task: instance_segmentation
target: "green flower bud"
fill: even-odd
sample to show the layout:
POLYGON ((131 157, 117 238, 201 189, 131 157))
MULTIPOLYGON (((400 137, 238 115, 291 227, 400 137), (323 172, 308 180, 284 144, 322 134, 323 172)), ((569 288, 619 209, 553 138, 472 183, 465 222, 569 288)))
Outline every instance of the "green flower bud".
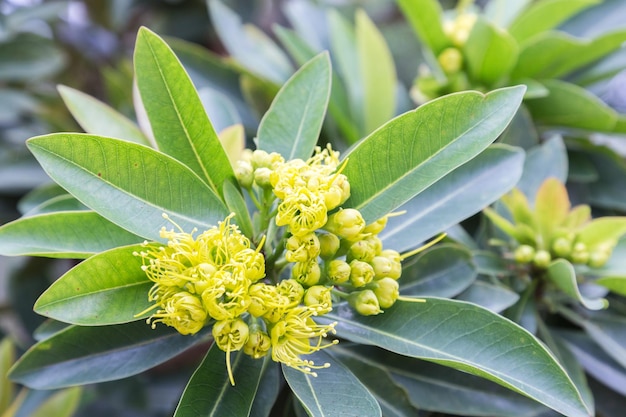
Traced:
POLYGON ((320 243, 318 237, 313 231, 302 236, 291 236, 287 241, 285 246, 287 250, 285 256, 288 262, 305 262, 316 258, 320 253, 320 243))
POLYGON ((350 194, 350 185, 345 175, 340 174, 337 175, 329 189, 324 193, 325 204, 328 211, 330 211, 339 206, 349 198, 350 194))
POLYGON ((240 350, 248 340, 249 332, 248 326, 242 319, 238 318, 236 319, 222 320, 215 323, 212 330, 213 337, 218 347, 225 352, 240 350))
POLYGON ((249 335, 248 339, 243 348, 244 353, 256 359, 263 357, 270 351, 271 347, 271 341, 269 335, 257 328, 257 329, 251 331, 249 335))
POLYGON ((237 161, 236 166, 234 170, 235 176, 239 184, 243 188, 248 189, 252 186, 254 179, 254 171, 251 164, 248 161, 237 161))
POLYGON ((364 228, 363 233, 367 233, 375 235, 379 234, 385 227, 387 223, 388 220, 388 216, 384 216, 375 221, 364 228))
POLYGON ((320 246, 320 256, 324 259, 331 259, 337 252, 340 246, 340 240, 335 234, 329 233, 319 234, 318 238, 320 246))
POLYGON ((317 261, 313 260, 307 262, 301 262, 295 263, 292 269, 292 278, 299 282, 301 284, 306 287, 310 287, 317 284, 319 282, 321 275, 321 271, 317 261))
POLYGON ((564 237, 556 238, 552 244, 552 250, 555 256, 565 258, 569 256, 572 251, 572 241, 564 237))
POLYGON ((381 256, 385 257, 389 259, 393 262, 401 262, 401 256, 397 251, 390 249, 385 249, 380 252, 379 256, 381 256))
POLYGON ((254 170, 261 168, 269 168, 271 171, 281 164, 285 162, 282 156, 276 152, 268 153, 262 150, 254 150, 250 159, 250 162, 254 170))
POLYGON ((254 182, 259 186, 267 189, 271 188, 270 176, 272 172, 269 168, 261 167, 254 170, 254 182))
POLYGON ((348 239, 355 239, 360 235, 365 226, 365 222, 359 210, 347 208, 339 211, 329 216, 326 224, 323 228, 333 233, 348 239))
POLYGON ((597 250, 590 253, 588 261, 588 265, 593 268, 598 268, 604 266, 609 259, 611 255, 611 251, 603 250, 597 250))
POLYGON ((389 275, 392 271, 393 267, 393 262, 389 259, 385 257, 381 256, 375 256, 371 263, 374 270, 374 279, 380 279, 385 277, 389 277, 389 275))
POLYGON ((534 258, 533 259, 533 263, 536 267, 541 268, 547 268, 549 265, 551 261, 551 256, 549 252, 545 250, 538 250, 535 254, 534 258))
POLYGON ((379 255, 382 252, 383 248, 383 244, 381 240, 378 236, 374 235, 369 235, 371 236, 367 236, 364 240, 368 242, 372 247, 374 249, 375 255, 379 255))
POLYGON ((372 281, 374 277, 374 271, 371 265, 362 261, 354 260, 350 262, 351 273, 350 274, 350 280, 351 284, 355 287, 360 287, 364 286, 372 281))
POLYGON ((347 256, 347 261, 357 260, 367 262, 371 262, 374 258, 376 254, 375 248, 366 240, 360 240, 353 243, 348 251, 347 256))
POLYGON ((332 308, 332 302, 331 287, 320 285, 316 285, 307 289, 304 296, 303 300, 305 305, 310 307, 314 307, 318 306, 325 310, 332 308))
POLYGON ((570 255, 570 258, 573 263, 582 264, 586 264, 589 260, 590 255, 586 245, 582 242, 577 242, 574 246, 570 255))
POLYGON ((373 282, 370 285, 369 283, 367 288, 372 289, 378 299, 381 308, 388 308, 392 306, 399 297, 399 285, 397 281, 391 278, 386 277, 373 282))
POLYGON ((441 67, 446 74, 454 74, 460 71, 462 67, 463 63, 463 57, 461 53, 457 48, 450 47, 443 50, 439 55, 437 59, 441 67))
POLYGON ((277 287, 277 292, 280 294, 285 296, 289 301, 291 305, 297 305, 302 301, 305 291, 301 284, 297 281, 293 279, 287 279, 280 282, 277 287))
POLYGON ((365 316, 376 315, 383 312, 380 308, 379 302, 377 298, 375 293, 371 290, 366 289, 361 291, 351 293, 348 297, 348 302, 350 306, 354 309, 360 314, 365 316))
POLYGON ((334 284, 340 285, 348 281, 350 277, 351 272, 351 268, 349 264, 345 261, 336 259, 331 261, 328 265, 328 279, 334 284))
POLYGON ((515 261, 522 264, 532 262, 535 256, 535 250, 532 246, 526 245, 521 245, 515 249, 514 255, 515 261))

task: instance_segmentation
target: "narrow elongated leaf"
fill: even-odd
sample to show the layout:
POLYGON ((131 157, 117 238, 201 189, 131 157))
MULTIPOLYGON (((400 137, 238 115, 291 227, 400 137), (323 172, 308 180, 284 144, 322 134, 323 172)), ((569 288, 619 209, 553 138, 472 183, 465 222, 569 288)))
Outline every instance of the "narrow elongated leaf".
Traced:
POLYGON ((557 27, 561 23, 585 9, 601 2, 601 0, 548 0, 534 3, 516 17, 508 28, 509 33, 520 43, 529 38, 535 35, 557 27))
POLYGON ((497 144, 491 146, 473 159, 457 168, 397 209, 399 211, 407 211, 402 215, 389 218, 385 228, 378 237, 400 252, 416 247, 419 243, 473 215, 492 203, 515 186, 522 174, 522 168, 524 161, 524 152, 517 148, 497 144))
POLYGON ((608 302, 604 299, 590 299, 582 295, 579 291, 575 271, 573 265, 564 259, 558 259, 550 264, 546 272, 546 277, 561 290, 568 295, 578 301, 587 308, 593 310, 598 310, 608 307, 608 302))
POLYGON ((233 171, 216 133, 207 116, 201 101, 189 77, 169 46, 154 33, 145 28, 140 28, 135 49, 135 69, 138 89, 152 128, 152 132, 159 149, 188 166, 217 192, 221 192, 223 182, 227 179, 235 177, 233 171))
POLYGON ((233 416, 248 416, 262 380, 263 371, 270 362, 270 358, 255 359, 239 351, 231 354, 232 368, 235 385, 230 384, 226 363, 226 353, 213 344, 202 362, 193 374, 186 387, 174 414, 174 417, 233 416))
POLYGON ((99 252, 119 246, 140 243, 143 239, 117 226, 93 211, 62 211, 25 217, 6 224, 0 227, 0 254, 7 256, 38 256, 72 258, 85 258, 99 252))
POLYGON ((453 297, 460 293, 473 283, 476 277, 476 269, 473 264, 471 254, 462 247, 451 245, 442 245, 433 248, 419 255, 409 267, 403 268, 402 277, 400 281, 400 292, 404 295, 420 296, 453 297))
POLYGON ((607 216, 601 218, 595 219, 581 227, 577 235, 577 240, 585 243, 588 248, 592 249, 602 245, 607 242, 616 241, 623 235, 626 233, 626 218, 615 216, 607 216))
POLYGON ((517 42, 506 32, 493 25, 485 19, 479 17, 471 31, 469 37, 463 47, 464 54, 466 58, 469 75, 474 79, 487 85, 494 85, 506 75, 507 76, 517 61, 518 47, 517 42))
POLYGON ((601 313, 593 316, 591 319, 581 319, 576 323, 583 327, 585 331, 606 353, 623 367, 626 368, 626 321, 623 316, 619 316, 614 314, 601 313))
POLYGON ((603 277, 595 281, 596 284, 603 286, 607 288, 613 292, 621 295, 626 296, 626 274, 625 276, 615 277, 603 277))
POLYGON ((50 176, 83 203, 117 225, 133 233, 148 239, 160 240, 159 230, 163 226, 171 228, 171 224, 162 217, 165 212, 184 230, 190 232, 195 227, 206 229, 224 218, 228 213, 218 196, 191 170, 172 158, 146 147, 121 140, 82 134, 68 134, 60 133, 32 138, 26 144, 50 176))
POLYGON ((33 346, 21 357, 11 371, 10 378, 34 389, 52 389, 120 379, 137 374, 164 362, 203 340, 200 333, 193 336, 183 336, 174 330, 165 326, 159 326, 153 329, 143 321, 128 324, 102 327, 90 327, 72 326, 33 346))
POLYGON ((539 402, 567 416, 586 416, 590 414, 572 382, 557 361, 533 335, 507 319, 480 307, 465 302, 425 297, 426 303, 399 302, 380 315, 368 317, 359 316, 346 305, 338 306, 335 311, 317 319, 322 322, 338 320, 337 332, 341 337, 359 343, 375 345, 399 354, 423 359, 458 369, 489 379, 539 402))
POLYGON ((0 413, 4 413, 8 409, 14 398, 15 389, 15 385, 11 383, 7 376, 9 370, 13 364, 16 358, 15 346, 14 345, 10 338, 4 338, 0 343, 0 413))
POLYGON ((106 104, 84 93, 66 86, 60 85, 57 88, 70 112, 86 133, 123 139, 142 144, 149 145, 149 141, 141 131, 136 124, 106 104))
POLYGON ((397 81, 394 62, 390 51, 382 35, 363 10, 358 10, 356 14, 356 24, 355 31, 359 68, 362 83, 363 99, 361 103, 362 115, 360 119, 363 123, 362 130, 363 136, 368 134, 392 118, 395 113, 396 93, 396 85, 397 81))
POLYGON ((553 177, 557 179, 562 183, 567 182, 568 170, 568 154, 565 145, 561 136, 556 135, 537 146, 533 147, 527 151, 522 175, 516 187, 525 195, 530 205, 534 207, 534 201, 536 193, 543 182, 548 178, 553 177))
POLYGON ((43 402, 29 417, 47 417, 51 416, 60 417, 70 417, 74 415, 79 406, 83 390, 79 387, 72 387, 55 393, 43 402))
POLYGON ((262 376, 262 381, 255 397, 249 417, 269 417, 272 409, 283 387, 283 381, 281 369, 279 364, 269 360, 262 376))
POLYGON ((378 129, 354 147, 348 155, 349 159, 343 172, 351 182, 351 196, 344 206, 360 209, 366 221, 371 222, 397 208, 453 170, 474 157, 482 151, 502 132, 517 110, 525 89, 523 85, 494 91, 486 95, 474 92, 459 93, 437 99, 392 120, 378 129))
POLYGON ((328 53, 322 53, 308 62, 287 81, 276 96, 270 108, 265 114, 260 124, 258 132, 258 148, 270 152, 278 152, 287 160, 298 158, 305 160, 310 157, 317 142, 324 118, 330 95, 331 83, 331 72, 330 61, 328 53))
POLYGON ((444 33, 442 23, 443 14, 440 3, 435 0, 419 0, 415 1, 409 0, 399 0, 398 3, 402 11, 416 33, 419 40, 432 50, 435 55, 439 54, 445 48, 450 45, 450 41, 444 33))
POLYGON ((244 199, 240 192, 239 188, 231 182, 224 183, 224 196, 228 209, 235 214, 233 221, 240 227, 245 236, 252 238, 254 235, 252 222, 248 208, 244 199))
POLYGON ((485 7, 483 13, 489 20, 497 24, 501 27, 507 27, 523 10, 532 0, 490 0, 485 7))
POLYGON ((459 300, 470 302, 479 305, 496 313, 499 313, 515 304, 520 298, 518 294, 504 286, 491 284, 487 282, 477 280, 455 298, 459 300))
POLYGON ((34 308, 37 313, 58 320, 69 323, 89 326, 96 325, 104 325, 124 323, 137 320, 136 314, 141 313, 151 305, 148 301, 148 292, 153 283, 141 268, 142 258, 133 254, 146 249, 140 245, 116 248, 93 256, 74 267, 51 285, 40 297, 35 304, 34 308))
POLYGON ((332 369, 322 369, 318 371, 316 377, 283 365, 283 373, 287 382, 308 413, 312 417, 327 417, 341 415, 356 415, 364 417, 375 416, 381 416, 381 410, 375 399, 356 377, 346 368, 323 350, 307 355, 307 358, 317 364, 329 364, 332 369))

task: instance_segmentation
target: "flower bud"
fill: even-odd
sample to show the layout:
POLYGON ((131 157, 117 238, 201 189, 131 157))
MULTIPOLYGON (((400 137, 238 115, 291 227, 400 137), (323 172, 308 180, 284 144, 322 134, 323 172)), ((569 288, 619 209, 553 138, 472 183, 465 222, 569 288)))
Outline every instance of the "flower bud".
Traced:
POLYGON ((213 326, 212 332, 215 342, 220 349, 227 352, 230 351, 236 351, 242 348, 248 339, 249 333, 248 325, 241 319, 237 318, 238 319, 233 319, 217 321, 213 326))
POLYGON ((332 303, 331 288, 323 285, 316 285, 307 289, 304 296, 303 300, 305 305, 311 307, 319 307, 320 309, 328 311, 332 308, 332 303))
POLYGON ((239 184, 243 188, 248 189, 252 186, 254 179, 254 171, 251 164, 248 161, 237 161, 236 166, 234 170, 235 176, 239 184))
POLYGON ((377 220, 372 223, 368 225, 364 228, 363 233, 367 233, 376 235, 380 233, 385 227, 387 223, 388 219, 388 216, 383 216, 377 220))
POLYGON ((283 158, 279 153, 273 152, 268 154, 266 151, 260 150, 256 150, 252 152, 250 160, 252 166, 255 170, 259 168, 268 168, 272 170, 276 168, 281 164, 285 162, 283 158))
POLYGON ((391 249, 386 249, 382 251, 379 255, 385 257, 389 259, 393 262, 401 262, 401 258, 400 254, 396 251, 391 249))
POLYGON ((535 254, 535 250, 532 246, 526 245, 521 245, 515 249, 514 255, 515 261, 522 264, 531 262, 534 258, 535 254))
POLYGON ((368 288, 373 290, 379 302, 380 308, 388 308, 392 306, 399 297, 399 285, 397 281, 391 278, 386 277, 373 282, 370 284, 368 284, 368 288))
POLYGON ((571 240, 564 237, 556 238, 552 244, 552 250, 554 254, 558 257, 564 258, 569 256, 572 251, 572 244, 571 240))
POLYGON ((275 295, 276 291, 276 287, 268 285, 264 283, 258 283, 250 286, 248 292, 251 301, 248 307, 248 311, 252 316, 256 317, 260 317, 267 313, 269 309, 265 301, 266 299, 271 297, 275 295))
POLYGON ((590 253, 588 261, 588 265, 593 268, 598 268, 604 266, 609 259, 611 255, 611 251, 603 250, 597 250, 590 253))
POLYGON ((350 276, 350 280, 351 284, 355 287, 360 287, 364 286, 372 281, 374 277, 374 271, 371 265, 363 261, 353 260, 350 264, 351 271, 350 276))
POLYGON ((541 268, 547 268, 552 260, 549 252, 545 250, 538 250, 535 254, 533 259, 533 263, 536 267, 541 268))
POLYGON ((320 242, 317 236, 314 232, 310 232, 302 236, 291 236, 287 241, 285 245, 287 251, 285 255, 288 262, 305 262, 316 258, 320 253, 320 242))
POLYGON ((266 189, 271 188, 270 176, 272 172, 269 168, 261 167, 254 170, 254 182, 259 186, 266 189))
POLYGON ((249 335, 248 339, 243 348, 244 353, 253 358, 258 359, 266 355, 270 351, 271 347, 271 341, 269 335, 257 328, 251 331, 249 335))
POLYGON ((339 211, 329 216, 326 224, 324 228, 332 233, 348 239, 355 239, 360 235, 365 226, 365 222, 359 210, 347 208, 339 211))
POLYGON ((277 292, 285 297, 289 300, 290 306, 294 306, 298 304, 302 301, 305 291, 301 284, 297 281, 293 279, 287 279, 280 282, 277 287, 277 292))
POLYGON ((380 279, 386 277, 388 277, 392 270, 393 262, 389 259, 385 257, 381 256, 375 256, 371 263, 374 271, 374 279, 380 279))
POLYGON ((582 264, 586 264, 589 260, 590 255, 586 245, 581 242, 577 242, 574 246, 570 255, 570 258, 573 263, 582 264))
POLYGON ((383 312, 380 308, 379 302, 377 297, 375 293, 371 290, 366 289, 361 291, 354 292, 349 295, 347 299, 350 306, 354 309, 360 314, 365 316, 376 315, 383 312))
POLYGON ((318 239, 320 246, 320 256, 324 259, 331 259, 337 252, 340 246, 340 240, 335 234, 329 233, 319 234, 318 239))
POLYGON ((360 240, 353 243, 348 251, 347 258, 348 261, 357 260, 365 262, 370 262, 375 258, 376 252, 372 245, 368 241, 364 240, 360 240))
POLYGON ((340 285, 348 281, 350 277, 351 272, 351 268, 349 264, 342 260, 335 259, 331 261, 328 265, 328 279, 334 284, 340 285))
POLYGON ((292 278, 294 279, 304 286, 309 287, 315 285, 319 282, 321 275, 321 271, 319 266, 316 260, 312 260, 307 262, 301 262, 295 263, 292 269, 292 278))
POLYGON ((461 53, 458 49, 453 47, 450 47, 443 50, 439 55, 437 59, 441 67, 446 74, 454 74, 460 71, 462 67, 463 63, 463 57, 461 53))

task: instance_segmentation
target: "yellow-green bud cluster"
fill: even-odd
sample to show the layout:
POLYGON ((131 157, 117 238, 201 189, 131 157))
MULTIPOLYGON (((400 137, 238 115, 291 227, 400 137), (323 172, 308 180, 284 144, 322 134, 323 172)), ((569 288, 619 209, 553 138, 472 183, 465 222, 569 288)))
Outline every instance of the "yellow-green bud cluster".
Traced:
POLYGON ((550 246, 550 250, 540 249, 528 244, 523 244, 517 247, 514 252, 514 258, 517 263, 525 264, 529 263, 538 268, 546 269, 554 259, 565 259, 575 264, 580 264, 595 268, 601 267, 607 262, 611 255, 616 242, 608 242, 597 246, 590 250, 584 242, 576 241, 575 233, 571 233, 566 236, 555 237, 550 246))

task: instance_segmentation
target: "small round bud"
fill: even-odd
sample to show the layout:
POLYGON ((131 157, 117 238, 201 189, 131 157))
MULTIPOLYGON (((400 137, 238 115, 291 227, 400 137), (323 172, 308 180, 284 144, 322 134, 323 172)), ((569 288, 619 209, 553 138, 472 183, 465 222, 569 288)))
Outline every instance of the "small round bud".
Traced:
POLYGON ((586 245, 582 242, 577 242, 574 246, 570 255, 570 258, 573 263, 582 264, 586 264, 589 260, 590 255, 586 245))
POLYGON ((332 233, 348 239, 355 239, 360 235, 365 226, 365 222, 359 210, 347 208, 339 211, 329 216, 326 224, 324 228, 332 233))
POLYGON ((314 259, 320 254, 320 243, 318 237, 313 231, 302 236, 291 236, 287 241, 285 245, 287 250, 285 256, 288 262, 305 262, 309 260, 314 259))
POLYGON ((368 225, 364 228, 363 233, 368 233, 376 235, 380 233, 385 227, 387 223, 388 219, 388 216, 383 216, 377 220, 372 223, 368 225))
POLYGON ((401 262, 401 255, 397 251, 390 249, 385 249, 380 252, 379 256, 381 256, 385 257, 389 259, 393 262, 401 262))
POLYGON ((270 351, 271 347, 271 341, 269 336, 266 332, 256 329, 250 332, 248 339, 243 348, 244 353, 256 359, 263 357, 270 351))
POLYGON ((463 63, 463 57, 461 53, 458 49, 453 47, 450 47, 443 50, 439 55, 437 59, 441 67, 446 74, 454 74, 460 71, 462 67, 463 63))
POLYGON ((351 293, 348 297, 348 301, 349 305, 353 308, 360 314, 365 316, 376 315, 382 312, 380 308, 379 302, 377 297, 375 293, 371 290, 366 289, 361 291, 351 293))
POLYGON ((260 150, 256 150, 252 152, 252 156, 250 160, 252 166, 255 170, 259 168, 268 168, 271 170, 275 169, 277 166, 284 162, 283 157, 279 154, 275 152, 269 153, 269 155, 266 151, 260 150))
POLYGON ((302 301, 305 291, 301 284, 297 281, 293 279, 288 279, 286 280, 282 280, 277 287, 277 292, 282 295, 286 297, 292 305, 296 305, 302 301))
POLYGON ((514 256, 516 263, 528 263, 534 260, 535 254, 535 250, 532 246, 526 245, 521 245, 515 249, 514 256))
POLYGON ((555 256, 564 258, 569 256, 572 251, 572 241, 564 237, 559 237, 553 241, 552 246, 552 250, 555 256))
POLYGON ((354 260, 350 262, 351 273, 350 274, 350 280, 351 284, 355 287, 360 287, 364 286, 372 281, 374 277, 374 271, 371 265, 362 261, 354 260))
POLYGON ((234 171, 235 176, 239 184, 242 188, 248 189, 252 186, 254 179, 254 171, 251 164, 248 161, 237 161, 234 171))
POLYGON ((304 286, 309 287, 315 285, 319 282, 321 276, 321 272, 320 268, 318 264, 315 260, 311 260, 313 261, 295 263, 292 269, 292 278, 294 279, 304 286))
POLYGON ((305 305, 310 307, 314 307, 318 306, 323 309, 328 309, 332 308, 332 304, 331 287, 320 285, 316 285, 306 289, 303 300, 305 305))
POLYGON ((374 258, 376 254, 375 248, 366 240, 360 240, 353 243, 348 251, 347 256, 347 261, 357 260, 367 262, 371 262, 374 258))
POLYGON ((271 188, 270 176, 272 172, 269 168, 261 167, 254 170, 254 182, 259 186, 263 188, 271 188))
POLYGON ((381 256, 375 256, 371 263, 374 270, 374 279, 380 279, 386 277, 388 277, 391 272, 393 268, 393 262, 389 259, 385 257, 381 256))
POLYGON ((399 297, 399 285, 397 281, 391 278, 382 278, 382 279, 375 281, 370 284, 368 284, 368 288, 373 290, 378 299, 381 308, 388 308, 392 306, 399 297))
POLYGON ((238 319, 233 319, 217 321, 213 326, 212 332, 215 342, 220 349, 224 351, 236 351, 242 348, 248 339, 249 333, 248 325, 241 319, 237 318, 238 319))
POLYGON ((534 258, 533 259, 533 263, 536 267, 541 268, 547 268, 549 265, 551 261, 551 256, 549 252, 545 250, 538 250, 535 254, 534 258))
POLYGON ((349 264, 345 261, 336 259, 331 261, 328 265, 328 278, 332 283, 337 285, 342 284, 348 281, 350 277, 351 272, 351 268, 349 264))
POLYGON ((598 268, 604 266, 609 259, 611 255, 611 251, 601 250, 597 250, 590 253, 588 261, 588 265, 593 268, 598 268))
POLYGON ((335 234, 329 233, 319 234, 318 238, 320 246, 320 256, 324 259, 331 259, 337 252, 340 246, 340 240, 335 234))

